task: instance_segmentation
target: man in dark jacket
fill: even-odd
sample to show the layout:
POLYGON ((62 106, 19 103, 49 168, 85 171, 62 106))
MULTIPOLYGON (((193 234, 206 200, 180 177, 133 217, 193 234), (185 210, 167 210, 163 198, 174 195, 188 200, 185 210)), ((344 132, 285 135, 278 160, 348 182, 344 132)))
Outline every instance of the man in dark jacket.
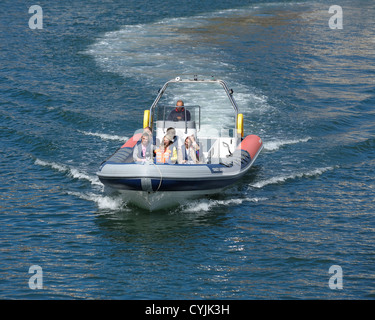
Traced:
POLYGON ((167 120, 172 121, 185 121, 185 113, 186 115, 186 120, 189 121, 190 121, 191 117, 190 112, 184 108, 184 104, 182 100, 178 100, 176 104, 176 108, 171 111, 169 115, 167 120))

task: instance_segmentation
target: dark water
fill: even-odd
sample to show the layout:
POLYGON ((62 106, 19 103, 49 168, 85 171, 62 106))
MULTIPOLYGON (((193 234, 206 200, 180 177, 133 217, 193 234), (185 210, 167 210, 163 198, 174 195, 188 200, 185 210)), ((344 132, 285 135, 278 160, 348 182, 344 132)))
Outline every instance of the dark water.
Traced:
POLYGON ((375 221, 375 159, 375 50, 374 1, 280 1, 108 1, 97 1, 37 1, 43 9, 43 30, 31 30, 28 25, 30 3, 25 1, 2 1, 0 25, 0 134, 1 138, 0 177, 0 299, 373 299, 375 295, 375 221), (220 195, 191 201, 177 208, 149 213, 125 203, 118 195, 105 193, 95 173, 100 163, 112 153, 141 125, 143 114, 164 82, 183 73, 212 74, 225 80, 234 89, 237 102, 245 117, 245 131, 262 137, 266 146, 252 170, 237 184, 220 195), (328 8, 335 3, 343 8, 343 29, 330 29, 328 8), (43 269, 43 289, 30 290, 28 269, 35 264, 43 269), (334 290, 329 287, 331 265, 341 266, 343 274, 343 288, 334 290))

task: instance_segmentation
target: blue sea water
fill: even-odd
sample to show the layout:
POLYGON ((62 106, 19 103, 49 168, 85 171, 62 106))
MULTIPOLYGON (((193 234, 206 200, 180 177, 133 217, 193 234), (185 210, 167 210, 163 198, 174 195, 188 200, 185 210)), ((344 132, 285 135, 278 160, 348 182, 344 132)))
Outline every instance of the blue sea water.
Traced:
POLYGON ((130 0, 118 1, 1 1, 0 49, 0 299, 373 299, 375 295, 375 123, 375 5, 372 0, 354 1, 211 1, 130 0), (118 195, 106 193, 95 174, 101 162, 123 144, 142 123, 143 110, 148 108, 165 81, 185 73, 213 75, 226 81, 234 89, 236 101, 245 117, 245 133, 258 135, 264 140, 264 149, 251 170, 240 182, 219 195, 188 201, 179 207, 149 213, 127 203, 118 195), (36 3, 43 8, 43 29, 30 29, 28 8, 36 3), (343 29, 330 29, 329 22, 333 14, 328 12, 331 5, 341 5, 343 12, 343 29), (31 290, 29 268, 36 265, 43 269, 43 288, 31 290), (330 266, 341 266, 343 288, 334 290, 330 286, 330 266))

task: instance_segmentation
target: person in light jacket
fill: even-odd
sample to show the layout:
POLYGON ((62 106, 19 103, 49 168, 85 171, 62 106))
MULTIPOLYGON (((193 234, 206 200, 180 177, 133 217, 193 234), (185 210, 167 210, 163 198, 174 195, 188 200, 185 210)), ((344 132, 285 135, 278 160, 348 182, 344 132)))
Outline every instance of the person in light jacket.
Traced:
POLYGON ((133 158, 134 162, 140 163, 144 163, 147 160, 151 160, 153 155, 153 145, 150 140, 151 140, 150 135, 146 132, 145 131, 142 135, 141 139, 141 143, 137 144, 134 148, 133 153, 133 158))
POLYGON ((199 147, 195 140, 194 135, 193 135, 185 137, 184 145, 182 145, 180 149, 179 147, 178 158, 178 163, 181 164, 198 164, 199 162, 199 158, 197 153, 199 149, 199 147))

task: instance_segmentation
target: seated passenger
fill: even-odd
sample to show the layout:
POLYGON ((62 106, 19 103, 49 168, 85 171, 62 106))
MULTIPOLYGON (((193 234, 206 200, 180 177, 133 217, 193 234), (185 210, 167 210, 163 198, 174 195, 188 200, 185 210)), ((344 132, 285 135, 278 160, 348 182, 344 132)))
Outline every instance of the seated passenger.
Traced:
POLYGON ((148 126, 143 129, 144 131, 144 133, 148 133, 150 137, 151 135, 152 137, 152 128, 149 126, 148 126))
POLYGON ((163 144, 159 145, 161 146, 155 150, 156 159, 156 163, 165 163, 172 164, 176 162, 177 158, 177 148, 172 146, 174 138, 174 137, 169 134, 166 134, 163 139, 163 144))
POLYGON ((199 162, 199 155, 198 153, 199 147, 195 141, 194 135, 190 135, 192 136, 187 136, 184 142, 184 145, 179 148, 178 157, 178 163, 181 164, 198 164, 199 162))
POLYGON ((159 139, 158 139, 154 136, 153 136, 152 132, 152 128, 149 126, 148 126, 144 128, 144 132, 149 134, 151 140, 152 137, 152 142, 154 146, 160 145, 159 144, 159 139))
POLYGON ((135 162, 139 162, 143 163, 147 160, 151 160, 152 159, 153 151, 153 146, 150 140, 151 140, 150 135, 146 132, 145 131, 142 135, 141 139, 141 143, 139 143, 134 147, 133 154, 133 159, 135 162))
MULTIPOLYGON (((184 103, 182 100, 178 100, 176 104, 176 108, 171 111, 169 115, 167 120, 172 121, 185 121, 185 112, 184 103)), ((186 112, 186 120, 189 121, 191 120, 191 116, 189 111, 187 109, 186 112)))
POLYGON ((176 130, 172 127, 171 127, 167 129, 166 134, 166 135, 170 135, 169 136, 173 137, 172 146, 178 147, 178 137, 176 135, 176 130))

